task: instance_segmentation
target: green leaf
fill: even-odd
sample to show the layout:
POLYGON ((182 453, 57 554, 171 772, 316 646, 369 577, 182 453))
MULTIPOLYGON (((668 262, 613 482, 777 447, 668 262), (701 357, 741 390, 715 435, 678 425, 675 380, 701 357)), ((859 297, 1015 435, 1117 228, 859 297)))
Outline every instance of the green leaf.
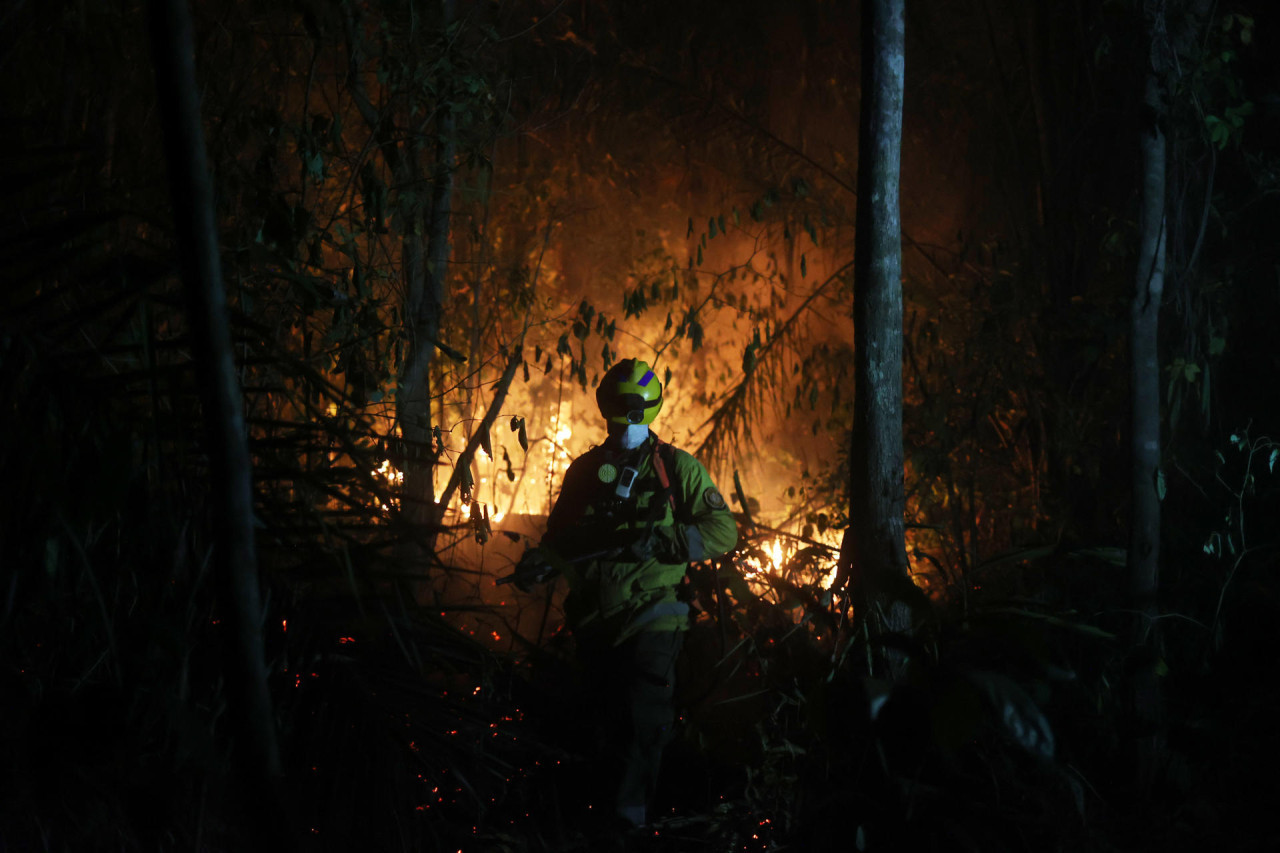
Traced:
POLYGON ((818 242, 815 228, 812 223, 808 214, 806 213, 803 220, 803 225, 804 229, 809 236, 814 245, 816 246, 818 242))
POLYGON ((1220 149, 1225 149, 1230 140, 1231 129, 1227 124, 1218 121, 1213 127, 1210 132, 1210 141, 1220 149))
POLYGON ((1275 465, 1278 458, 1280 458, 1280 449, 1273 449, 1269 458, 1269 471, 1274 473, 1275 465))
POLYGON ((755 600, 756 596, 752 592, 743 575, 737 569, 726 569, 721 571, 719 580, 729 591, 737 603, 742 604, 755 600))
POLYGON ((966 674, 969 681, 977 686, 983 693, 995 715, 996 721, 1012 739, 1016 743, 1029 753, 1045 758, 1052 758, 1055 751, 1055 737, 1049 722, 1029 694, 1016 682, 998 672, 976 670, 966 674))
POLYGON ((1221 354, 1225 349, 1226 341, 1222 336, 1210 335, 1208 350, 1211 356, 1221 354))

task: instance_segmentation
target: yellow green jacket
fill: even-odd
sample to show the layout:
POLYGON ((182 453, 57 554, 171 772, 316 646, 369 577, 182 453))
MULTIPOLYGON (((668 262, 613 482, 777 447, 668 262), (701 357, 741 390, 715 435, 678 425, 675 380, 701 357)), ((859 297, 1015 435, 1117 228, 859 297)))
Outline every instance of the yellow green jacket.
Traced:
POLYGON ((640 631, 687 630, 688 606, 677 600, 677 589, 690 563, 728 553, 737 543, 737 525, 705 468, 692 455, 668 445, 658 455, 664 464, 673 500, 666 497, 654 460, 658 437, 650 431, 648 440, 635 450, 619 450, 606 445, 593 448, 570 464, 559 496, 551 512, 542 546, 570 583, 565 606, 566 616, 578 636, 586 635, 617 644, 640 631), (653 536, 658 552, 654 557, 639 561, 628 552, 628 545, 647 536, 653 536), (639 472, 628 500, 615 495, 620 476, 627 466, 639 472))

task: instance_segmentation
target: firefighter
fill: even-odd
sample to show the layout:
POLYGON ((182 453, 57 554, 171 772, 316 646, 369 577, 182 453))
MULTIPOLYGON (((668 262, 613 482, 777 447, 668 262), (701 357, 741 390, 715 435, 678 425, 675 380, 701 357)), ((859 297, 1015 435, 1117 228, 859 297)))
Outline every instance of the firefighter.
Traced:
POLYGON ((689 621, 689 607, 676 595, 689 564, 722 555, 735 547, 738 527, 705 468, 691 455, 660 440, 648 427, 663 408, 662 385, 646 362, 626 358, 607 371, 595 395, 607 428, 607 439, 575 460, 569 467, 540 545, 526 552, 516 569, 517 584, 524 588, 557 573, 565 575, 569 588, 564 608, 590 687, 601 701, 602 720, 617 723, 605 740, 605 757, 616 788, 615 813, 626 825, 644 826, 657 781, 661 752, 671 736, 676 662, 689 621))

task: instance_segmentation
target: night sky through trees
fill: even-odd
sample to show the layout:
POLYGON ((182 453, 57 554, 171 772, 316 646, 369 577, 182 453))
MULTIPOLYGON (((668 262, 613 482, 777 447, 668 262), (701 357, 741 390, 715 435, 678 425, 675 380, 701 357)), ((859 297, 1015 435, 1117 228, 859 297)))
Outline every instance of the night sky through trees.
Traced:
POLYGON ((1268 655, 1280 588, 1280 64, 1280 5, 1189 0, 907 0, 901 146, 901 328, 856 329, 857 213, 865 40, 859 3, 552 0, 113 0, 70 4, 11 2, 0 11, 1 210, 0 395, 0 850, 601 850, 1067 850, 1276 849, 1280 834, 1264 807, 1280 697, 1268 655), (539 537, 569 461, 604 439, 593 389, 610 364, 634 356, 652 364, 668 395, 654 430, 704 462, 739 519, 739 552, 689 571, 694 616, 679 671, 677 735, 667 753, 656 824, 642 836, 615 837, 590 781, 594 742, 558 582, 526 593, 496 582, 539 537), (883 333, 900 341, 906 579, 875 594, 910 618, 889 634, 859 564, 836 567, 851 508, 871 505, 854 430, 858 347, 883 333), (190 12, 195 77, 185 82, 164 57, 190 54, 161 9, 190 12), (1150 337, 1146 397, 1130 381, 1135 327, 1150 337), (1159 516, 1144 546, 1130 542, 1145 487, 1159 516), (184 90, 206 153, 173 135, 184 90), (217 424, 211 363, 244 419, 217 424), (1135 303, 1158 253, 1164 254, 1159 305, 1135 303), (1134 466, 1133 437, 1155 436, 1148 468, 1134 466), (1150 166, 1158 126, 1165 164, 1150 166), (908 663, 886 673, 884 648, 908 663))

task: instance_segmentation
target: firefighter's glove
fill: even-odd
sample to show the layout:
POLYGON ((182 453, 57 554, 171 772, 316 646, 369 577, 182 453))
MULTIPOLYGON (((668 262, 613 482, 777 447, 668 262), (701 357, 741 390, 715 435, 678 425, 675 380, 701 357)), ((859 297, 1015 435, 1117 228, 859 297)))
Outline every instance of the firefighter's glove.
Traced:
POLYGON ((681 544, 674 529, 669 527, 658 527, 646 532, 628 547, 628 556, 637 562, 654 559, 661 563, 675 565, 688 562, 687 548, 681 544))
POLYGON ((652 530, 636 538, 625 550, 625 556, 635 562, 642 562, 655 558, 656 538, 652 530))
POLYGON ((530 592, 535 585, 543 582, 553 575, 555 571, 553 564, 544 550, 540 547, 527 550, 517 564, 513 576, 513 584, 523 592, 530 592))

